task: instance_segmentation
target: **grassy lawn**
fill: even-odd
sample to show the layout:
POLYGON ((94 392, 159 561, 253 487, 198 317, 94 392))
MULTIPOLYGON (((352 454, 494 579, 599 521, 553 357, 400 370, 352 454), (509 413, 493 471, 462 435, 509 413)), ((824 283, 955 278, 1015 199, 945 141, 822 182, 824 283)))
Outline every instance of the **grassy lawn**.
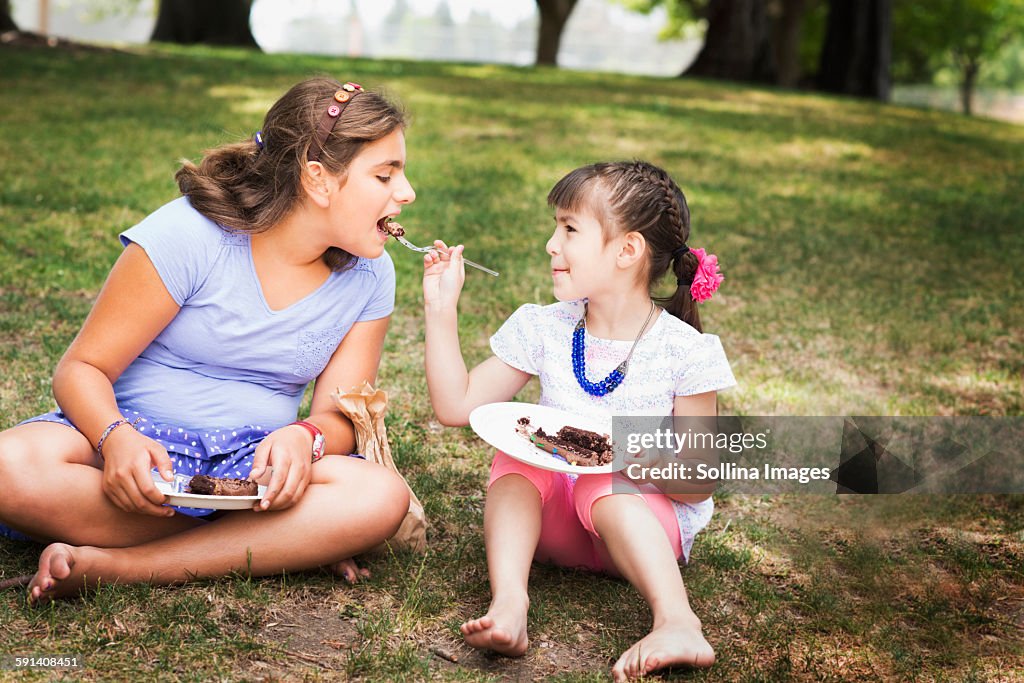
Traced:
MULTIPOLYGON (((175 160, 256 131, 267 106, 297 79, 323 72, 388 90, 410 109, 409 175, 420 197, 402 218, 416 243, 436 237, 468 244, 467 256, 503 272, 499 282, 469 271, 462 306, 462 341, 470 362, 486 358, 488 337, 520 303, 552 301, 543 245, 551 226, 546 191, 566 171, 588 161, 642 157, 666 167, 686 190, 694 219, 692 244, 718 253, 727 280, 703 313, 706 329, 721 336, 741 386, 720 397, 724 413, 756 415, 1021 415, 1024 411, 1024 128, 933 112, 706 82, 486 66, 258 55, 228 50, 146 49, 136 54, 0 50, 0 363, 0 429, 51 408, 50 374, 88 310, 120 248, 115 235, 176 195, 175 160)), ((649 612, 637 593, 622 582, 537 565, 531 583, 532 650, 521 660, 492 659, 462 647, 457 625, 485 609, 488 595, 481 528, 488 451, 468 430, 444 429, 432 419, 423 379, 418 256, 393 246, 400 287, 379 384, 392 395, 389 429, 396 458, 424 502, 431 524, 429 553, 372 560, 373 580, 350 588, 324 572, 264 579, 232 578, 173 588, 106 586, 87 599, 29 610, 18 592, 0 593, 0 653, 85 654, 84 679, 421 680, 602 680, 617 654, 646 632, 649 612)), ((670 678, 728 681, 921 679, 949 681, 1024 680, 1024 496, 719 497, 716 517, 697 541, 683 576, 720 661, 708 672, 671 672, 670 678)), ((40 546, 0 540, 0 579, 32 571, 40 546)))

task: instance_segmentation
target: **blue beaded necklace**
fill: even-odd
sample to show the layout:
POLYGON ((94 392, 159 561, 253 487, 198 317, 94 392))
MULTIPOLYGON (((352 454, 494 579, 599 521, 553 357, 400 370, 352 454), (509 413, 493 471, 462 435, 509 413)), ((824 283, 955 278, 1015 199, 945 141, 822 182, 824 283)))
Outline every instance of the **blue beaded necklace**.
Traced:
POLYGON ((591 382, 586 378, 585 355, 585 341, 587 305, 584 306, 584 312, 574 329, 572 343, 572 361, 574 374, 581 388, 587 393, 594 396, 603 396, 615 390, 623 381, 628 370, 628 363, 638 343, 654 314, 656 307, 652 301, 651 311, 633 343, 624 361, 618 366, 604 379, 596 383, 591 382))

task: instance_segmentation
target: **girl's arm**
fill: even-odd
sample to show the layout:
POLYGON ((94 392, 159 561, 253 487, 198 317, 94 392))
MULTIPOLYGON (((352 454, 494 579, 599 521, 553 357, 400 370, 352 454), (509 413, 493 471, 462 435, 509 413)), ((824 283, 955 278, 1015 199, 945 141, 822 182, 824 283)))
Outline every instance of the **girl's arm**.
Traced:
POLYGON ((509 401, 529 381, 531 375, 510 366, 493 356, 468 372, 461 352, 457 320, 457 304, 465 276, 461 245, 448 249, 443 242, 436 241, 434 251, 424 256, 425 362, 427 383, 433 409, 439 421, 447 426, 463 426, 467 424, 469 413, 478 406, 494 402, 509 401))
MULTIPOLYGON (((675 396, 673 415, 678 416, 691 416, 695 417, 706 416, 717 416, 717 393, 715 391, 686 396, 675 396)), ((699 503, 711 497, 711 493, 666 493, 668 497, 676 501, 686 503, 699 503)))
MULTIPOLYGON (((179 310, 145 251, 132 242, 121 252, 80 331, 59 362, 53 378, 53 393, 60 408, 94 446, 107 426, 121 418, 112 385, 128 366, 170 322, 179 310)), ((125 510, 163 516, 173 514, 172 510, 160 506, 164 497, 153 484, 149 473, 150 467, 157 466, 166 479, 171 479, 171 463, 163 446, 123 424, 110 433, 104 443, 103 489, 115 504, 125 510)))
MULTIPOLYGON (((310 414, 307 421, 315 425, 324 433, 326 454, 351 454, 355 447, 355 434, 353 424, 334 405, 330 394, 337 389, 345 391, 365 381, 375 383, 390 317, 354 323, 315 382, 310 414)), ((280 510, 291 506, 301 498, 311 478, 313 464, 311 460, 313 436, 304 427, 295 425, 287 425, 271 433, 256 449, 251 477, 258 480, 270 466, 274 470, 260 508, 280 510)))

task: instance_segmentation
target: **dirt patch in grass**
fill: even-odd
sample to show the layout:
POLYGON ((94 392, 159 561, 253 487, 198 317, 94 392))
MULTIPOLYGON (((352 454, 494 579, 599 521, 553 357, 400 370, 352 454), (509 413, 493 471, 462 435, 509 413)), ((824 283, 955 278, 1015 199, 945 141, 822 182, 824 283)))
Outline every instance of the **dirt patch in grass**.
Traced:
POLYGON ((560 675, 593 671, 597 672, 609 670, 612 663, 595 656, 596 647, 593 635, 584 635, 585 625, 581 624, 579 633, 560 634, 559 638, 552 638, 544 634, 533 638, 529 651, 522 658, 509 658, 490 652, 476 650, 462 643, 449 645, 446 650, 455 656, 458 661, 441 667, 453 671, 457 668, 499 676, 504 680, 525 681, 545 681, 560 675))

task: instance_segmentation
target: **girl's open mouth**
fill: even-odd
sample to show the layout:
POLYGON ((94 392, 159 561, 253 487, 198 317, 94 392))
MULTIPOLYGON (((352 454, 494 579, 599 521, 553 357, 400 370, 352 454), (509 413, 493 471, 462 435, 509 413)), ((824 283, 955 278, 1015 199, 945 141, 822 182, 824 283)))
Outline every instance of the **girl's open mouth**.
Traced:
POLYGON ((399 224, 393 221, 390 216, 385 216, 377 221, 377 230, 383 235, 388 237, 393 236, 397 237, 404 236, 405 232, 404 228, 399 224))

